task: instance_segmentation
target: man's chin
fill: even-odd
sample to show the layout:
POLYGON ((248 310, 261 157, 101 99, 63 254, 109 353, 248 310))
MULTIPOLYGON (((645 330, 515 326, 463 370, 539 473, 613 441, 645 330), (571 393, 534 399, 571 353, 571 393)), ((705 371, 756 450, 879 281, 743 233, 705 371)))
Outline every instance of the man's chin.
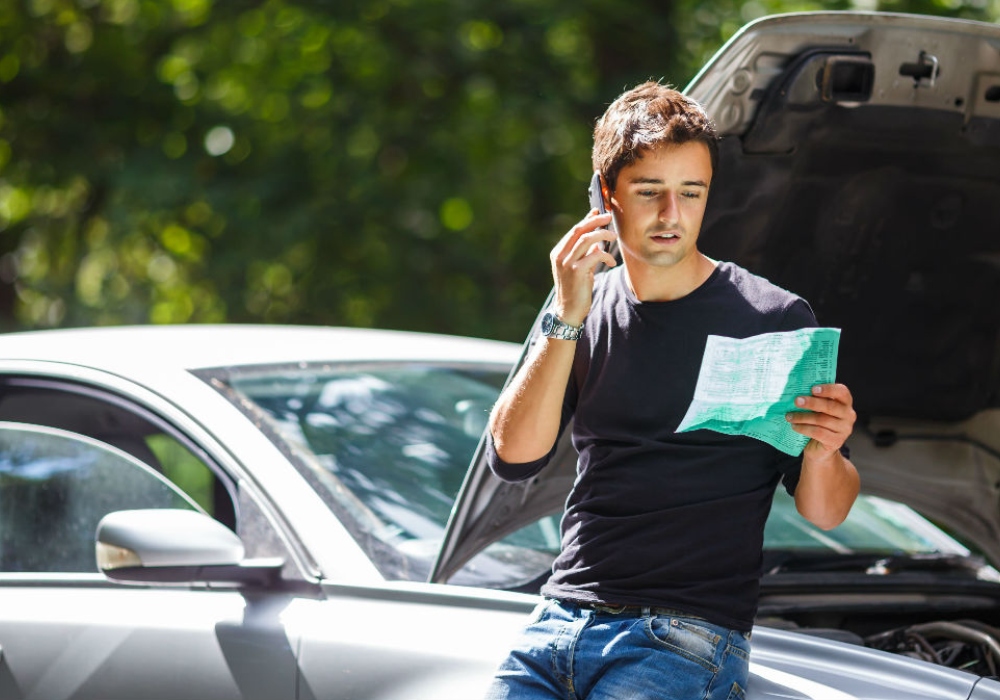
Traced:
POLYGON ((650 266, 660 268, 672 268, 677 266, 686 257, 682 251, 649 251, 643 258, 643 262, 650 266))

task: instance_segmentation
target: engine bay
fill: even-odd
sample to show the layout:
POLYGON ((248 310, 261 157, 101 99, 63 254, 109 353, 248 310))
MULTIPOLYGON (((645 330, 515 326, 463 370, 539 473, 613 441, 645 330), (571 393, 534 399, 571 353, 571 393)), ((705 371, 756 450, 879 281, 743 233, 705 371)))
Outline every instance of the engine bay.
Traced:
POLYGON ((968 580, 942 584, 924 573, 893 580, 871 575, 849 581, 827 576, 806 585, 805 576, 793 575, 794 581, 783 580, 784 576, 765 577, 757 618, 757 625, 820 637, 914 658, 984 677, 996 677, 1000 668, 1000 585, 991 581, 968 580))

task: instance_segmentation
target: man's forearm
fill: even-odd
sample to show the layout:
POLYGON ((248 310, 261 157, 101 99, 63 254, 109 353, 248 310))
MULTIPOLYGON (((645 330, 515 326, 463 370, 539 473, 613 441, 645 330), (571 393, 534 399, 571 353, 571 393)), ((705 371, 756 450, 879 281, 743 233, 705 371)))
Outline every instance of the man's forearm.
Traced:
POLYGON ((795 500, 797 509, 801 515, 814 524, 824 529, 831 529, 842 523, 846 518, 859 492, 860 480, 856 467, 838 451, 826 455, 805 454, 800 479, 795 491, 795 500))
POLYGON ((490 426, 498 458, 509 463, 526 463, 540 458, 548 453, 558 437, 564 397, 574 358, 576 341, 541 338, 533 353, 498 399, 490 418, 490 426))

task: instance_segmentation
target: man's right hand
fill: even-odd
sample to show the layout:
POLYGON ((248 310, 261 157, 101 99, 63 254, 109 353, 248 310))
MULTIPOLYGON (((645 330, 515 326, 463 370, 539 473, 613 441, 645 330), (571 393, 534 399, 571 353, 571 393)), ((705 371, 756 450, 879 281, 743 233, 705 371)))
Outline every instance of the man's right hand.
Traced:
POLYGON ((599 214, 594 208, 586 217, 567 232, 551 251, 550 258, 555 288, 553 310, 562 321, 573 326, 580 326, 589 312, 592 298, 595 270, 602 263, 612 268, 617 264, 613 256, 605 250, 602 244, 616 240, 616 234, 608 228, 612 220, 611 213, 599 214))

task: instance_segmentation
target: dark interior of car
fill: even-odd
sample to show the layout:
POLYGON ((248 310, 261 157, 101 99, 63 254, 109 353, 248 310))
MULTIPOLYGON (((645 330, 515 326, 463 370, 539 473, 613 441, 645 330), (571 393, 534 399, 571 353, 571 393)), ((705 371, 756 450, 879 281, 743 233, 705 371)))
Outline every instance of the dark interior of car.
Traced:
MULTIPOLYGON (((702 235, 703 248, 711 256, 735 261, 808 299, 821 324, 843 328, 838 375, 851 387, 860 419, 882 415, 957 421, 1000 402, 1000 235, 1000 119, 968 118, 963 112, 805 99, 795 84, 815 82, 816 64, 806 60, 791 63, 782 82, 763 96, 756 120, 746 135, 725 137, 702 235)), ((980 100, 997 99, 1000 87, 979 81, 980 100)))

